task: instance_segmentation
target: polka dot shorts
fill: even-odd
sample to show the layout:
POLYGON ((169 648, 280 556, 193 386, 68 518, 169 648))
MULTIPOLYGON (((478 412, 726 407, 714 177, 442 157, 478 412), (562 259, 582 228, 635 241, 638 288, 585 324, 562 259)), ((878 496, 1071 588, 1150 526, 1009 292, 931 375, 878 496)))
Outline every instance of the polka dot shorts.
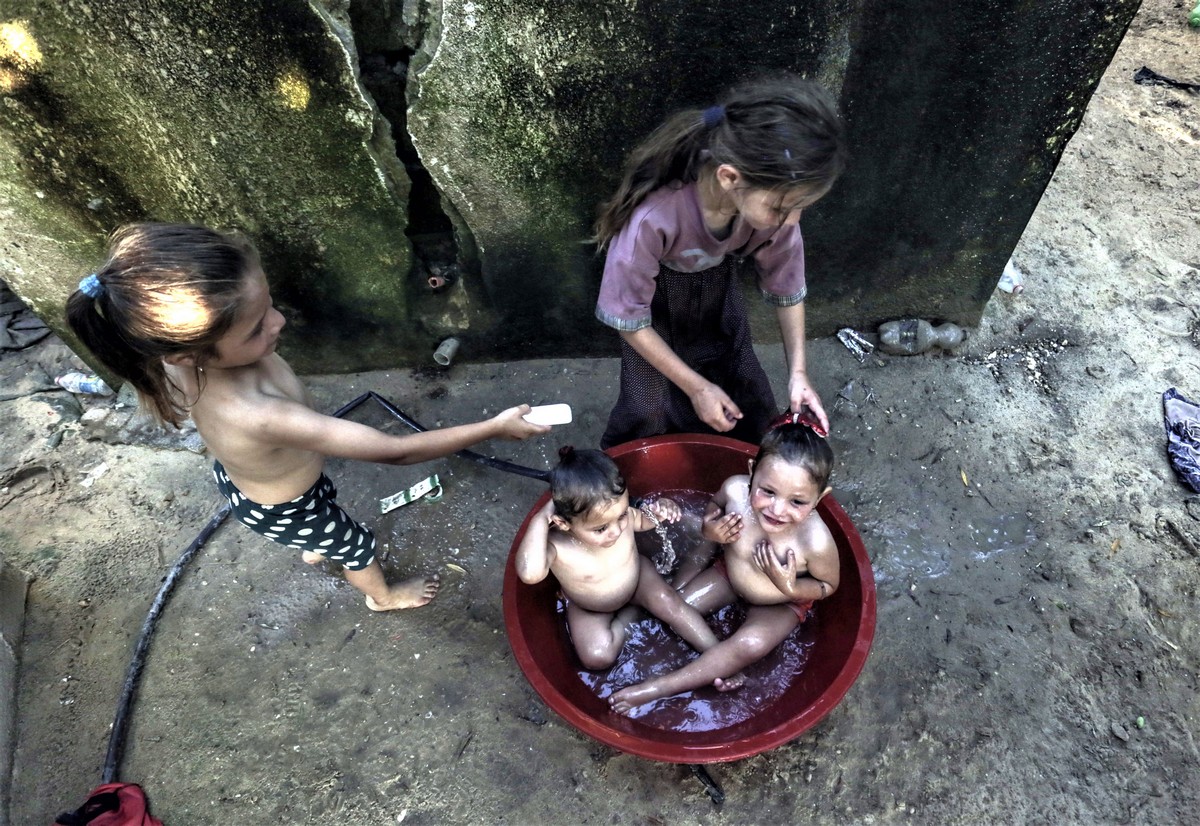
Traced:
POLYGON ((275 505, 261 505, 250 500, 233 485, 220 462, 214 462, 214 476, 220 492, 230 503, 234 517, 255 532, 277 543, 299 551, 312 551, 342 565, 349 570, 359 570, 368 566, 375 557, 375 540, 371 531, 353 520, 336 503, 336 488, 324 473, 309 490, 289 502, 275 505))

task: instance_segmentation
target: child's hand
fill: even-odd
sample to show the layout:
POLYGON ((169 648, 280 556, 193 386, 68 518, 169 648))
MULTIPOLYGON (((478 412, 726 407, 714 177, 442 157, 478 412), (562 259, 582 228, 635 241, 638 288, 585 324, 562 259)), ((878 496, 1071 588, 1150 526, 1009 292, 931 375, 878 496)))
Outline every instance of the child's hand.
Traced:
POLYGON ((829 428, 828 418, 824 410, 818 395, 809 382, 807 375, 803 372, 797 372, 792 375, 789 381, 789 409, 794 412, 803 412, 806 406, 821 424, 823 429, 828 432, 829 428))
POLYGON ((771 542, 764 539, 755 546, 754 559, 756 564, 771 580, 774 585, 783 593, 790 596, 797 577, 797 561, 794 549, 789 548, 786 552, 784 560, 780 560, 771 542))
POLYGON ((742 531, 743 523, 741 515, 736 513, 723 514, 720 510, 710 515, 707 511, 703 520, 701 533, 703 538, 723 545, 735 541, 742 531))
POLYGON ((678 521, 682 516, 682 510, 678 504, 671 499, 663 497, 658 499, 649 506, 659 520, 674 523, 678 521))
POLYGON ((523 404, 516 407, 510 408, 495 416, 492 421, 498 424, 501 429, 498 437, 513 440, 523 440, 531 436, 544 434, 550 432, 551 426, 534 424, 524 419, 524 415, 530 412, 531 408, 528 404, 523 404))
POLYGON ((695 412, 703 422, 718 432, 729 432, 743 416, 741 410, 720 387, 712 383, 708 383, 689 397, 695 412))

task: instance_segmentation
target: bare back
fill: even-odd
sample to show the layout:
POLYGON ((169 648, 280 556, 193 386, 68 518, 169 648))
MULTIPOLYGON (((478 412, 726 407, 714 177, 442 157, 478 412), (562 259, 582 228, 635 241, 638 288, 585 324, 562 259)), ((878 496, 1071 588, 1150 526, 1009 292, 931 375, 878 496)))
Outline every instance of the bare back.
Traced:
POLYGON ((753 604, 762 605, 778 604, 790 601, 789 597, 782 593, 754 561, 754 549, 761 540, 769 540, 782 563, 789 549, 795 551, 798 576, 810 575, 818 579, 835 579, 840 562, 834 537, 815 509, 810 516, 782 533, 766 534, 750 504, 749 476, 741 475, 728 478, 716 498, 726 513, 738 513, 742 518, 742 531, 736 539, 724 546, 724 559, 730 582, 740 597, 753 604))
POLYGON ((224 467, 232 482, 250 499, 261 504, 280 504, 301 495, 317 481, 324 467, 324 455, 318 451, 277 446, 266 440, 264 431, 270 417, 278 415, 282 407, 297 404, 311 408, 311 402, 303 386, 288 364, 278 354, 272 353, 253 364, 230 369, 208 370, 197 375, 193 369, 167 366, 169 373, 190 403, 189 411, 208 449, 224 467))

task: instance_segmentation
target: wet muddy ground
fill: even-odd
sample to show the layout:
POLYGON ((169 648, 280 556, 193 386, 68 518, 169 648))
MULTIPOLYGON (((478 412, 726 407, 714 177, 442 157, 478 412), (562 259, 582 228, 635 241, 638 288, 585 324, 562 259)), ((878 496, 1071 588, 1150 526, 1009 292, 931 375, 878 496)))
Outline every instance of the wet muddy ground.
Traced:
MULTIPOLYGON (((1028 277, 1023 295, 996 294, 980 327, 957 354, 870 358, 862 365, 834 338, 811 342, 811 370, 834 421, 835 495, 856 522, 875 567, 880 609, 874 647, 862 675, 841 704, 815 728, 782 748, 710 770, 728 798, 716 808, 688 768, 631 757, 573 731, 534 695, 509 652, 501 611, 503 563, 516 530, 543 488, 539 482, 451 459, 403 469, 334 462, 330 471, 350 512, 373 519, 394 572, 440 571, 443 591, 427 608, 383 616, 368 612, 355 590, 232 524, 221 528, 193 562, 161 620, 135 708, 123 776, 148 788, 156 814, 168 823, 767 823, 1188 823, 1200 809, 1199 628, 1194 609, 1200 574, 1200 500, 1177 481, 1166 460, 1160 395, 1169 386, 1200 399, 1200 183, 1199 97, 1177 89, 1133 84, 1138 67, 1194 83, 1200 32, 1183 27, 1183 3, 1146 1, 1014 256, 1028 277), (432 473, 440 474, 446 496, 374 518, 378 500, 432 473)), ((81 412, 64 393, 44 389, 71 357, 59 342, 50 339, 0 358, 4 387, 0 546, 10 562, 32 574, 20 685, 11 822, 46 823, 98 783, 116 699, 134 640, 160 580, 219 505, 205 457, 185 450, 85 440, 75 424, 81 412)), ((464 421, 519 401, 571 403, 577 419, 540 442, 492 445, 494 453, 526 465, 548 468, 559 444, 594 445, 617 390, 614 360, 517 363, 311 378, 322 409, 330 410, 372 388, 429 425, 464 421)), ((784 374, 778 346, 759 349, 775 380, 784 374)), ((397 429, 379 409, 363 406, 353 417, 397 429)))

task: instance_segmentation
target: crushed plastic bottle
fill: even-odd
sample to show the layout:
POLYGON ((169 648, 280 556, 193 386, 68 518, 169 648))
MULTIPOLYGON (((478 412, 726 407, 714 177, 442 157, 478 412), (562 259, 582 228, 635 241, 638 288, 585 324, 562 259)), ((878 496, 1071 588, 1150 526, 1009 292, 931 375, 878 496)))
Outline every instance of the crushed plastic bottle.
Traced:
POLYGON ((97 375, 78 372, 71 372, 55 378, 55 383, 64 389, 72 393, 89 395, 108 396, 114 395, 112 389, 97 375))
POLYGON ((923 319, 906 319, 887 322, 879 326, 880 349, 887 353, 895 355, 912 355, 922 353, 935 347, 950 350, 962 343, 967 334, 962 328, 952 323, 946 323, 935 326, 923 319))
POLYGON ((1187 21, 1188 25, 1194 28, 1200 28, 1200 3, 1198 3, 1187 16, 1187 21))
POLYGON ((1024 274, 1015 264, 1011 259, 1006 264, 998 284, 998 288, 1007 293, 1018 295, 1024 291, 1024 274))

